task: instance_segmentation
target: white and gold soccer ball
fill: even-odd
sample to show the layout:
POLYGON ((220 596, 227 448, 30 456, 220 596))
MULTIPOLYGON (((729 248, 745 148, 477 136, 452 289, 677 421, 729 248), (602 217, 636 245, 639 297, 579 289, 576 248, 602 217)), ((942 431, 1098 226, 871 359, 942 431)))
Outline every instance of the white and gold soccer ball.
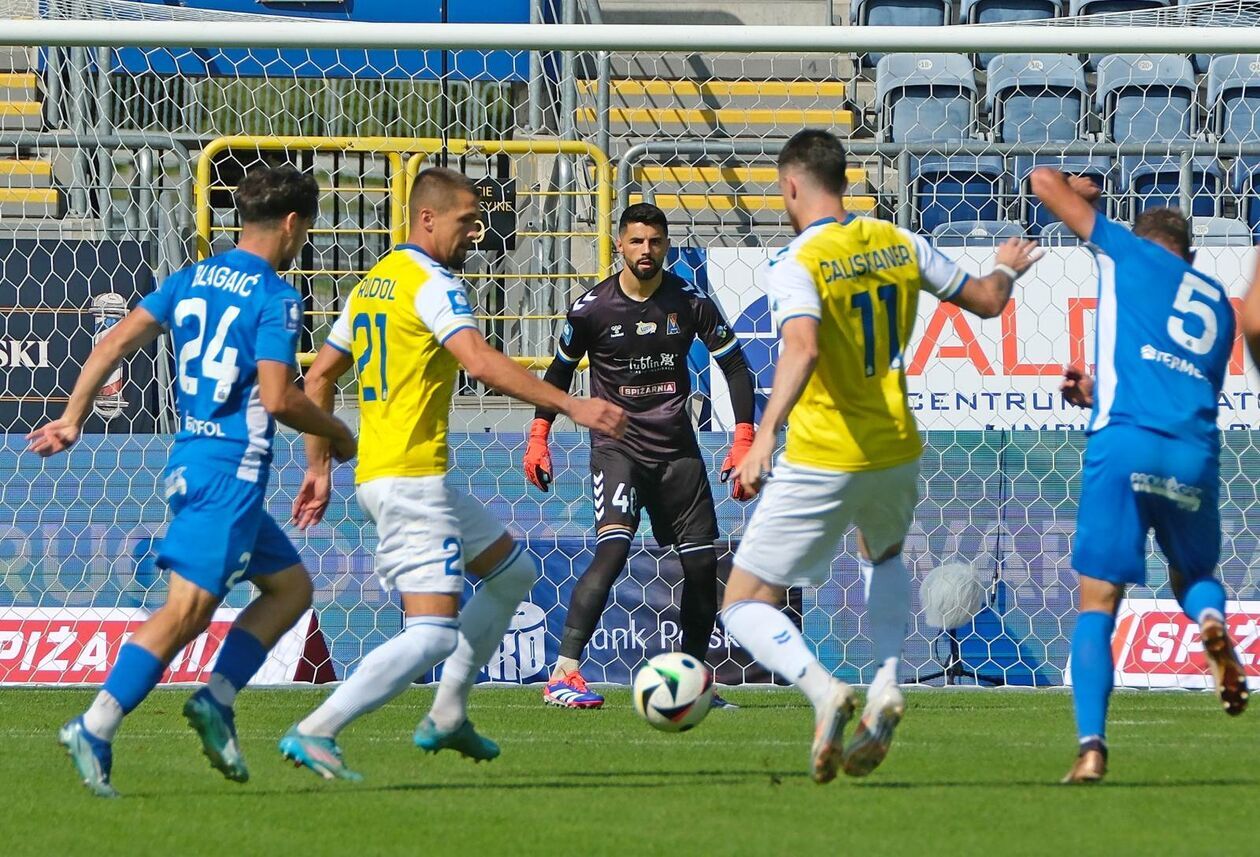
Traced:
POLYGON ((684 732, 699 724, 709 712, 714 691, 713 677, 705 665, 689 655, 675 652, 657 655, 649 660, 636 674, 633 685, 633 700, 636 711, 654 728, 667 732, 684 732))

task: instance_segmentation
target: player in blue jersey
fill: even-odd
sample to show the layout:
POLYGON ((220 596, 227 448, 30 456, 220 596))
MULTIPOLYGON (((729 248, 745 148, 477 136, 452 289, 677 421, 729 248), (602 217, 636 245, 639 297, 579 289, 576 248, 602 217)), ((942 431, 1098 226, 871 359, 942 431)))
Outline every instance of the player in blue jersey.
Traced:
POLYGON ((1176 209, 1152 208, 1140 213, 1131 231, 1093 208, 1100 191, 1090 182, 1041 167, 1032 174, 1032 189, 1049 209, 1092 248, 1099 271, 1095 377, 1069 368, 1062 391, 1069 402, 1091 409, 1072 563, 1079 576, 1079 614, 1071 646, 1071 670, 1079 746, 1077 759, 1063 783, 1100 782, 1107 769, 1105 725, 1114 669, 1111 642, 1115 615, 1127 584, 1145 585, 1146 538, 1151 529, 1168 563, 1171 588, 1186 615, 1196 623, 1221 703, 1229 715, 1241 714, 1249 696, 1244 673, 1225 626, 1225 590, 1214 574, 1220 554, 1218 401, 1234 340, 1235 320, 1225 287, 1193 267, 1188 222, 1176 209))
POLYGON ((261 593, 238 617, 224 640, 210 681, 187 701, 183 713, 198 734, 211 764, 229 779, 242 782, 249 778, 236 738, 233 709, 236 694, 262 666, 269 650, 311 605, 312 585, 293 545, 264 508, 276 419, 299 431, 330 438, 340 461, 355 456, 355 439, 346 426, 320 409, 295 386, 296 350, 302 315, 300 295, 275 272, 288 266, 302 246, 317 211, 318 190, 314 179, 290 167, 254 170, 243 179, 234 197, 242 228, 237 248, 172 274, 111 330, 87 358, 62 417, 29 434, 29 449, 46 458, 74 445, 99 390, 118 364, 169 330, 176 361, 179 426, 165 475, 165 492, 172 515, 156 562, 170 572, 167 600, 123 645, 100 693, 86 712, 63 726, 59 735, 85 785, 97 796, 116 797, 111 781, 112 741, 121 721, 154 689, 173 656, 208 627, 216 607, 235 584, 248 579, 261 593))

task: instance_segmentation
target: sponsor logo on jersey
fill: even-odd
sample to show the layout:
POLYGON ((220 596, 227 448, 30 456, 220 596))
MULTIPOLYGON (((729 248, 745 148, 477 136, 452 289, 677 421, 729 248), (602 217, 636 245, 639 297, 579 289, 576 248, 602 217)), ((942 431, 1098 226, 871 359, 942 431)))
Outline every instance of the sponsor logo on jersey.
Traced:
POLYGON ((718 341, 723 341, 729 336, 729 328, 724 324, 718 324, 715 329, 715 335, 718 341))
POLYGON ((654 322, 647 322, 639 321, 636 326, 636 335, 642 336, 651 334, 656 332, 657 328, 657 324, 654 322))
POLYGON ((252 274, 226 265, 208 265, 202 264, 194 269, 192 288, 206 286, 244 297, 251 296, 254 287, 261 281, 261 274, 252 274))
POLYGON ((661 353, 656 356, 633 357, 627 360, 627 368, 632 371, 652 371, 662 369, 674 369, 676 362, 676 355, 672 353, 661 353))
POLYGON ((301 309, 298 301, 286 298, 285 303, 285 329, 290 332, 296 332, 300 330, 301 322, 301 309))
POLYGON ((678 317, 677 313, 670 313, 667 317, 667 335, 675 335, 681 333, 678 321, 678 317))
POLYGON ((610 338, 618 338, 623 336, 623 326, 619 324, 615 324, 610 326, 610 338))
POLYGON ((672 381, 645 385, 624 385, 619 388, 620 395, 629 398, 673 394, 677 391, 676 383, 672 381))
POLYGON ((1188 359, 1157 349, 1153 345, 1147 344, 1140 349, 1142 360, 1155 362, 1173 371, 1188 375, 1204 381, 1204 376, 1197 366, 1188 359))
POLYGON ((51 365, 49 357, 49 340, 22 339, 0 339, 0 368, 45 368, 51 365))
POLYGON ((566 322, 561 333, 561 341, 566 345, 571 345, 572 339, 574 332, 572 325, 568 322, 566 322))
POLYGON ((453 314, 464 316, 469 316, 473 315, 472 307, 467 296, 462 289, 453 289, 446 292, 453 314))
POLYGON ((185 477, 185 467, 178 467, 168 473, 165 479, 165 497, 167 500, 176 495, 183 495, 187 493, 187 485, 185 477))
POLYGON ((209 420, 203 420, 195 418, 189 415, 185 415, 183 429, 187 432, 197 436, 221 438, 225 436, 224 430, 219 423, 209 420))
POLYGON ((525 681, 544 671, 547 665, 545 614, 542 608, 530 602, 523 602, 517 606, 516 611, 499 647, 491 656, 485 668, 489 679, 493 681, 525 681))
POLYGON ((1131 489, 1136 493, 1147 493, 1167 499, 1186 511, 1197 512, 1202 502, 1202 489, 1196 486, 1182 483, 1174 477, 1166 477, 1144 473, 1132 472, 1130 476, 1131 489))
MULTIPOLYGON (((1207 669, 1197 623, 1185 616, 1178 604, 1171 599, 1126 599, 1120 609, 1112 642, 1117 684, 1128 687, 1157 687, 1212 688, 1212 680, 1207 669)), ((1260 601, 1227 602, 1227 627, 1248 677, 1260 676, 1260 601)), ((1064 674, 1070 684, 1070 663, 1064 674)))

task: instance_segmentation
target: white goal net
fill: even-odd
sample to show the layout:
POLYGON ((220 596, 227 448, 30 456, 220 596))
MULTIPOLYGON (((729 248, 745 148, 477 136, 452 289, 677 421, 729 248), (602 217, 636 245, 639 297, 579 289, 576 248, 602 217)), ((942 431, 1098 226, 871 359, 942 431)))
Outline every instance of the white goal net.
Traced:
MULTIPOLYGON (((166 343, 128 363, 99 399, 83 440, 68 456, 43 462, 23 452, 25 432, 59 413, 91 344, 165 274, 234 242, 231 189, 253 164, 287 162, 315 172, 323 194, 316 230, 288 276, 306 298, 303 352, 317 350, 345 294, 389 247, 403 239, 408 184, 425 165, 448 164, 475 179, 485 201, 485 233, 466 269, 484 331, 497 348, 536 370, 547 366, 565 306, 615 267, 610 224, 625 204, 651 200, 670 216, 674 271, 715 296, 739 336, 763 398, 771 382, 777 333, 758 283, 770 252, 792 238, 775 185, 774 158, 782 142, 802 127, 831 128, 850 149, 848 208, 919 230, 972 271, 988 269, 996 242, 1015 234, 1040 238, 1050 249, 1001 318, 979 323, 925 297, 907 359, 912 400, 925 438, 924 495, 906 551, 917 582, 946 561, 973 565, 984 596, 953 629, 930 626, 918 600, 903 678, 1036 685, 1063 683, 1076 584, 1069 560, 1086 416, 1063 405, 1056 392, 1061 364, 1091 362, 1095 280, 1090 254, 1055 226, 1028 191, 1028 172, 1044 162, 1093 178, 1105 188, 1109 215, 1127 221, 1147 205, 1176 205, 1193 214, 1199 264, 1240 294, 1260 220, 1260 55, 1235 52, 1243 35, 1184 54, 1116 50, 1178 33, 1252 25, 1260 3, 1230 1, 1041 22, 1044 50, 999 50, 985 34, 1013 26, 937 28, 933 53, 899 51, 879 16, 896 2, 863 3, 851 22, 881 35, 857 53, 862 34, 818 20, 814 41, 768 50, 790 35, 754 29, 649 51, 651 29, 609 20, 591 48, 571 49, 566 25, 603 22, 595 4, 540 2, 531 16, 558 39, 468 47, 442 40, 440 24, 420 32, 327 20, 197 10, 123 0, 10 0, 0 5, 0 40, 28 24, 172 24, 181 36, 96 47, 51 25, 0 57, 0 410, 0 683, 99 682, 123 637, 165 594, 152 557, 167 514, 158 486, 174 423, 166 343), (285 36, 241 47, 252 27, 286 23, 285 36), (204 46, 213 31, 233 46, 204 46)), ((554 492, 537 494, 519 473, 524 430, 533 413, 468 381, 457 391, 451 474, 525 539, 545 573, 486 673, 492 681, 540 681, 555 657, 568 595, 595 548, 585 436, 558 425, 554 492)), ((400 625, 400 613, 372 576, 373 533, 353 499, 352 473, 339 468, 328 520, 296 540, 317 581, 316 608, 285 642, 260 680, 279 683, 339 678, 400 625)), ((623 683, 646 656, 678 646, 679 565, 643 528, 588 653, 587 678, 623 683)), ((1258 599, 1253 571, 1257 404, 1239 344, 1222 401, 1224 576, 1233 598, 1258 599)), ((854 537, 848 537, 824 587, 791 593, 788 606, 828 667, 850 681, 873 675, 854 537)), ((1122 681, 1137 685, 1193 683, 1199 667, 1167 588, 1166 569, 1152 552, 1150 586, 1133 591, 1120 640, 1122 681)), ((724 569, 751 513, 715 481, 732 423, 723 380, 702 350, 693 355, 693 414, 715 482, 724 569)), ((250 594, 231 594, 218 624, 180 655, 169 678, 196 681, 209 667, 226 623, 250 594)), ((284 520, 302 475, 299 443, 280 434, 270 509, 284 520)), ((717 628, 711 658, 726 683, 767 679, 717 628)), ((942 23, 986 21, 942 3, 942 23)), ((344 388, 339 412, 354 417, 354 388, 344 388)))

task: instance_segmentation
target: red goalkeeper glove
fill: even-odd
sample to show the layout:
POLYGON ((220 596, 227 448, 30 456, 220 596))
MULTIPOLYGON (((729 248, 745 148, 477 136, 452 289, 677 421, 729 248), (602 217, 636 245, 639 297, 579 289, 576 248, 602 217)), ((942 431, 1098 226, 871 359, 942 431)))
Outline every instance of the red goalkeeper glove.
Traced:
POLYGON ((733 475, 750 448, 755 438, 755 430, 753 425, 748 423, 741 423, 736 425, 732 445, 722 465, 720 476, 720 481, 725 484, 729 479, 732 483, 731 494, 732 498, 741 501, 748 501, 755 495, 744 488, 738 477, 732 479, 733 475))
POLYGON ((540 418, 531 423, 528 442, 523 461, 523 468, 527 480, 541 491, 548 492, 552 479, 552 463, 548 443, 551 422, 540 418))

